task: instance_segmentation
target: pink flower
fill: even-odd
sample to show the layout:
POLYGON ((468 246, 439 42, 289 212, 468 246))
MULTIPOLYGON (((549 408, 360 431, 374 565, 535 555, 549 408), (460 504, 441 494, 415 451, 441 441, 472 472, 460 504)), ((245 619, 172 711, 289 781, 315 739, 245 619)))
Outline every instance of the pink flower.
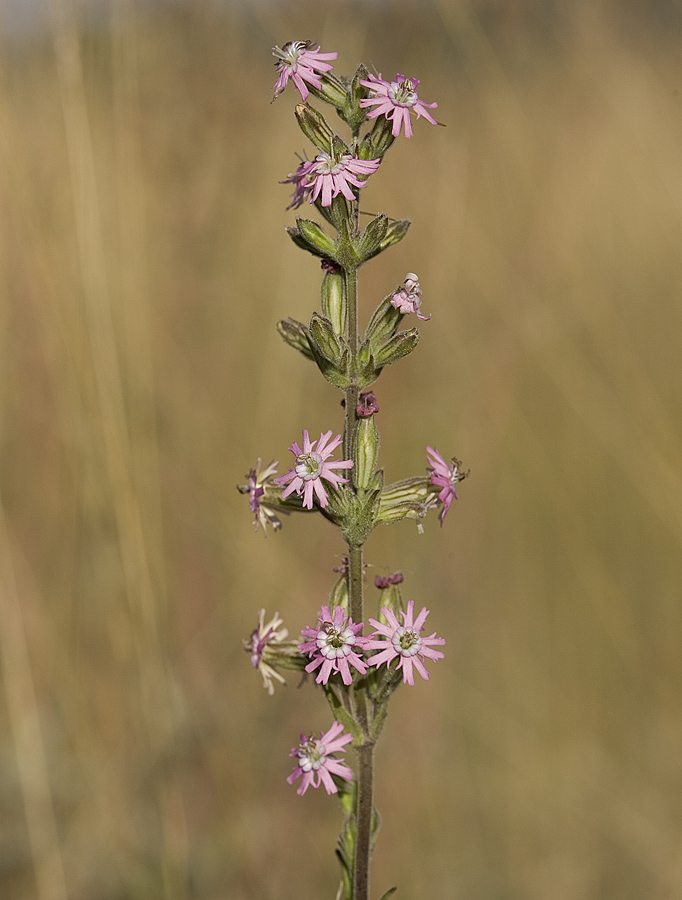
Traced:
POLYGON ((257 628, 252 632, 250 641, 244 643, 250 650, 251 665, 260 672, 263 681, 263 685, 271 696, 274 694, 273 678, 285 685, 285 679, 268 663, 263 660, 264 652, 269 645, 282 644, 288 636, 288 629, 279 627, 284 623, 277 612, 267 625, 264 624, 265 609, 259 609, 257 628))
POLYGON ((434 661, 445 656, 442 652, 432 649, 430 645, 441 645, 445 643, 444 638, 437 638, 434 633, 428 637, 419 636, 429 612, 424 606, 415 620, 413 619, 414 601, 408 601, 407 612, 400 612, 404 622, 400 625, 393 610, 388 607, 382 607, 381 612, 389 624, 384 624, 370 617, 369 622, 376 630, 366 645, 366 649, 378 649, 382 651, 369 658, 368 663, 378 667, 385 662, 388 664, 397 657, 401 657, 397 667, 403 669, 403 683, 414 685, 414 667, 424 679, 429 680, 429 674, 423 663, 426 656, 434 661), (375 640, 378 636, 386 640, 375 640))
POLYGON ((350 685, 352 681, 349 662, 364 676, 368 668, 355 651, 363 649, 369 639, 359 635, 364 623, 354 624, 341 606, 334 607, 333 614, 328 605, 322 605, 318 619, 318 624, 316 628, 307 627, 301 631, 302 636, 310 639, 298 645, 299 652, 311 655, 312 660, 306 667, 305 671, 309 673, 322 666, 315 681, 326 685, 332 672, 339 672, 345 685, 350 685))
POLYGON ((427 103, 419 99, 416 89, 420 82, 414 78, 406 79, 402 74, 397 74, 394 82, 383 81, 380 72, 379 77, 369 74, 369 81, 359 82, 374 91, 374 97, 359 101, 361 107, 376 107, 366 115, 370 118, 375 118, 383 114, 388 120, 392 120, 392 134, 394 138, 398 136, 403 125, 406 138, 410 138, 413 132, 411 123, 410 110, 414 111, 418 117, 425 117, 431 124, 438 124, 426 108, 437 108, 437 102, 427 103))
POLYGON ((288 174, 287 178, 280 182, 282 184, 294 184, 294 192, 290 202, 286 209, 299 208, 305 200, 308 200, 312 187, 310 175, 314 162, 306 159, 300 162, 295 172, 288 174))
POLYGON ((367 185, 366 178, 377 171, 381 159, 361 160, 348 154, 343 154, 337 159, 322 151, 314 161, 313 165, 309 171, 312 188, 309 199, 312 204, 321 193, 321 206, 331 206, 332 199, 340 193, 351 202, 356 198, 350 185, 361 188, 367 185), (365 180, 361 182, 357 176, 363 176, 365 180))
POLYGON ((284 90, 290 78, 300 93, 303 100, 307 99, 309 92, 305 82, 317 88, 321 88, 320 74, 329 72, 333 69, 332 65, 324 61, 336 58, 338 54, 334 52, 330 53, 319 53, 320 45, 315 46, 313 41, 294 41, 286 43, 281 49, 277 45, 273 49, 273 55, 279 60, 276 64, 278 77, 273 89, 275 93, 273 100, 284 90))
POLYGON ((416 274, 412 273, 407 273, 403 286, 396 289, 391 298, 392 305, 400 312, 404 314, 409 313, 415 313, 420 320, 428 321, 432 316, 425 316, 420 313, 422 291, 416 274))
POLYGON ((317 788, 322 784, 329 795, 339 792, 332 778, 333 774, 347 780, 353 779, 353 770, 330 754, 346 751, 344 747, 353 739, 351 734, 345 733, 341 724, 335 721, 327 733, 320 733, 319 741, 311 735, 307 737, 301 733, 299 747, 292 749, 290 756, 299 760, 287 781, 291 785, 301 776, 301 782, 297 790, 297 795, 303 795, 310 786, 317 788))
POLYGON ((254 526, 257 532, 259 524, 267 535, 267 525, 270 524, 275 532, 282 527, 280 520, 267 502, 268 496, 272 497, 271 488, 277 469, 278 463, 275 459, 263 469, 261 458, 257 458, 256 466, 247 473, 248 484, 237 487, 241 493, 249 495, 249 509, 254 515, 254 526))
POLYGON ((453 457, 449 466, 436 450, 427 445, 426 449, 431 473, 431 483, 442 488, 437 499, 444 505, 438 517, 442 525, 453 500, 458 498, 455 485, 470 473, 461 471, 461 461, 453 457))
POLYGON ((295 470, 289 469, 288 473, 278 478, 277 483, 281 486, 288 485, 281 495, 283 500, 295 490, 299 497, 303 493, 303 508, 313 509, 313 491, 317 496, 320 506, 324 507, 328 505, 328 498, 321 479, 327 480, 334 488, 349 480, 336 474, 334 470, 351 468, 353 464, 352 460, 326 462, 343 439, 339 434, 328 444, 332 430, 320 435, 319 441, 310 441, 307 429, 303 431, 303 450, 296 441, 289 448, 296 458, 295 470))

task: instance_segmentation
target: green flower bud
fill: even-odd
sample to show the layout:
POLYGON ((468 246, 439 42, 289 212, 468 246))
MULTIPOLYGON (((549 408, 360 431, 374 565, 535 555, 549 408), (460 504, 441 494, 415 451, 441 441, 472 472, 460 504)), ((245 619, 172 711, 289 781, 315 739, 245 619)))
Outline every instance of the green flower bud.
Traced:
POLYGON ((311 220, 297 218, 296 221, 298 231, 306 245, 306 249, 315 254, 328 258, 334 259, 335 247, 335 243, 317 223, 311 220))
POLYGON ((380 214, 369 223, 362 234, 359 241, 355 245, 356 255, 361 263, 375 256, 380 252, 381 243, 386 238, 389 222, 388 217, 384 214, 380 214))
POLYGON ((378 346, 387 339, 393 336, 404 315, 399 312, 391 302, 392 295, 385 298, 375 311, 368 325, 365 335, 365 339, 375 346, 378 346))
POLYGON ((361 84, 361 80, 367 80, 369 74, 367 68, 362 64, 360 64, 351 82, 345 98, 345 103, 342 110, 339 110, 339 114, 350 127, 355 135, 366 118, 366 110, 360 106, 360 100, 368 97, 370 92, 368 88, 361 84))
POLYGON ((376 255, 389 247, 394 245, 401 241, 405 236, 411 224, 411 220, 407 219, 399 219, 395 220, 390 220, 386 234, 381 242, 378 249, 373 255, 376 255))
POLYGON ((343 390, 347 388, 350 382, 347 374, 349 357, 349 352, 344 340, 335 331, 329 319, 314 312, 308 328, 308 336, 310 345, 315 361, 323 375, 329 382, 343 390))
POLYGON ((367 490, 372 483, 378 457, 379 443, 379 437, 374 415, 359 419, 355 432, 355 452, 354 456, 356 463, 352 471, 354 483, 357 489, 367 490))
POLYGON ((347 317, 347 305, 343 285, 343 276, 341 272, 327 270, 323 278, 321 288, 321 307, 323 315, 330 320, 335 332, 340 335, 344 334, 347 317))
POLYGON ((382 157, 391 146, 395 140, 395 138, 392 133, 392 121, 381 115, 376 118, 372 129, 368 136, 368 141, 371 145, 373 150, 374 158, 382 157))
POLYGON ((400 332, 390 338, 377 348, 374 355, 376 367, 381 367, 393 363, 406 356, 414 350, 418 343, 420 338, 419 331, 415 328, 406 331, 400 332))
POLYGON ((317 148, 327 153, 331 153, 332 142, 334 133, 326 121, 323 115, 312 107, 305 103, 300 103, 295 108, 295 113, 299 126, 303 132, 317 148))
POLYGON ((406 518, 412 518, 418 521, 418 531, 423 531, 420 521, 438 501, 429 477, 422 476, 403 480, 389 485, 382 492, 377 520, 377 524, 391 524, 406 518))
POLYGON ((308 359, 313 360, 314 356, 313 352, 310 346, 307 329, 304 324, 293 319, 286 319, 278 321, 277 326, 278 332, 285 342, 298 351, 308 359))

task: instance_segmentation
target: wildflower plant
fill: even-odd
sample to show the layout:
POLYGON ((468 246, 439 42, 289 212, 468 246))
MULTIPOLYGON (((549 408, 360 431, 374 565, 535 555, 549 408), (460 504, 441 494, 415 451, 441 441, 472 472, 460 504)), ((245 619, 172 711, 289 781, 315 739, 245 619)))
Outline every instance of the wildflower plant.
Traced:
POLYGON ((348 550, 328 598, 314 605, 315 622, 301 629, 300 640, 291 640, 278 613, 267 623, 264 609, 259 611, 257 627, 244 645, 270 696, 285 681, 279 669, 295 669, 325 692, 333 719, 326 732, 300 734, 300 744, 290 751, 296 763, 288 779, 300 795, 318 786, 339 797, 345 816, 336 852, 342 870, 338 899, 369 900, 369 864, 380 821, 373 803, 374 749, 386 718, 390 697, 403 684, 415 686, 415 673, 428 681, 430 666, 443 657, 444 637, 423 634, 429 611, 425 606, 415 615, 415 601, 403 602, 401 572, 377 579, 376 618, 364 616, 364 544, 375 526, 412 518, 421 533, 426 516, 437 510, 441 526, 456 496, 456 484, 468 475, 455 457, 449 463, 428 444, 426 473, 387 484, 379 464, 378 400, 372 387, 386 367, 406 357, 416 348, 420 336, 417 327, 400 328, 407 314, 426 322, 432 317, 421 314, 422 289, 413 271, 380 302, 369 319, 363 335, 359 335, 358 272, 362 265, 404 239, 411 222, 378 213, 361 228, 359 195, 375 175, 396 138, 413 136, 412 115, 438 125, 430 110, 437 107, 418 98, 419 80, 399 74, 388 82, 360 65, 351 79, 333 75, 334 52, 324 52, 312 41, 295 41, 274 48, 277 71, 273 100, 292 85, 302 98, 294 110, 300 128, 316 150, 282 181, 295 187, 288 209, 311 207, 311 217, 301 215, 287 231, 295 245, 321 260, 322 276, 320 303, 306 324, 289 318, 277 323, 281 337, 343 394, 344 424, 336 435, 333 426, 314 441, 304 427, 301 442, 292 441, 293 466, 277 477, 277 460, 264 467, 260 458, 239 490, 248 495, 256 529, 281 529, 280 515, 295 512, 321 515, 340 531, 348 550), (309 101, 313 98, 328 105, 335 115, 330 121, 309 101), (331 123, 340 119, 351 133, 342 137, 331 123), (345 754, 351 748, 355 751, 355 772, 345 754))

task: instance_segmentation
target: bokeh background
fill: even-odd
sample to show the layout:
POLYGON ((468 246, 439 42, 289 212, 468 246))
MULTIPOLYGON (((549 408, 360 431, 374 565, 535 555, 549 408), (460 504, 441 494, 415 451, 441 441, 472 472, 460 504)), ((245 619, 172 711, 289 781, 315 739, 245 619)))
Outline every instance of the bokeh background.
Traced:
POLYGON ((413 140, 399 140, 363 195, 364 208, 414 220, 408 239, 361 271, 361 319, 412 270, 419 274, 428 321, 417 353, 386 371, 377 386, 383 462, 389 481, 424 471, 426 442, 461 458, 473 470, 443 528, 431 518, 422 537, 411 522, 376 531, 367 545, 369 604, 374 576, 401 569, 407 597, 432 608, 430 623, 449 643, 429 682, 397 692, 378 753, 377 802, 384 819, 372 872, 376 897, 395 883, 403 900, 673 900, 682 896, 682 367, 680 361, 682 265, 682 16, 678 2, 495 0, 209 2, 146 4, 125 0, 74 5, 54 0, 17 20, 15 3, 3 4, 0 92, 0 894, 10 900, 287 900, 335 896, 338 875, 332 849, 342 818, 334 800, 310 791, 302 800, 285 781, 299 732, 329 727, 322 694, 290 684, 268 698, 241 647, 261 606, 282 613, 292 633, 310 622, 332 583, 344 546, 328 524, 294 516, 277 536, 254 535, 246 502, 234 488, 258 456, 284 461, 301 429, 341 428, 340 395, 278 339, 274 322, 287 315, 306 320, 318 301, 320 266, 286 239, 288 187, 279 185, 307 144, 294 121, 292 88, 270 106, 274 43, 311 38, 338 52, 337 71, 350 74, 360 60, 386 74, 413 74, 446 128, 417 123, 413 140))

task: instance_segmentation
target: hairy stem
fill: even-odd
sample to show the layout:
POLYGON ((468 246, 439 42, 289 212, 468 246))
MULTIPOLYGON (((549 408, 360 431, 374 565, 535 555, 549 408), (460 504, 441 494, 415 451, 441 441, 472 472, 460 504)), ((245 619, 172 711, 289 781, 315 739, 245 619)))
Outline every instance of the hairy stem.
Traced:
POLYGON ((357 825, 355 855, 353 877, 353 900, 369 900, 369 867, 371 848, 371 832, 373 805, 373 779, 374 743, 369 741, 357 748, 358 760, 356 821, 357 825))
MULTIPOLYGON (((373 772, 374 744, 370 738, 366 690, 361 688, 355 695, 356 716, 364 734, 364 743, 357 749, 358 757, 355 853, 353 875, 353 900, 369 900, 369 871, 373 802, 373 772)), ((358 339, 357 269, 345 269, 344 282, 348 312, 347 323, 347 338, 351 356, 354 376, 346 391, 345 404, 345 446, 346 458, 352 458, 357 467, 354 437, 358 422, 357 409, 359 392, 355 375, 358 339)), ((349 601, 351 618, 357 623, 363 621, 363 544, 349 544, 348 567, 349 601)))

